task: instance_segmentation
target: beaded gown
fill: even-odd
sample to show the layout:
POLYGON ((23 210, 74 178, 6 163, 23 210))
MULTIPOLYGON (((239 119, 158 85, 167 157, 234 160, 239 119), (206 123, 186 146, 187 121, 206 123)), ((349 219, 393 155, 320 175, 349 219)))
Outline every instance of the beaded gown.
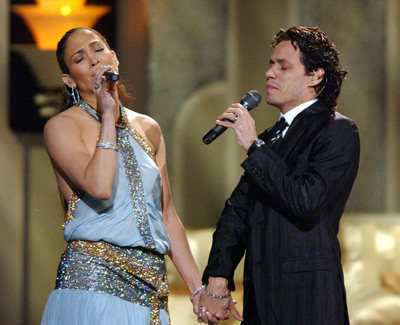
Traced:
MULTIPOLYGON (((117 145, 119 146, 117 170, 113 185, 111 198, 107 200, 97 200, 87 194, 77 192, 72 194, 69 203, 64 225, 64 237, 68 244, 59 264, 55 289, 50 293, 42 319, 42 324, 159 324, 164 325, 169 323, 167 300, 168 296, 168 287, 164 257, 171 248, 167 232, 162 222, 161 203, 161 175, 156 165, 150 148, 128 122, 124 110, 120 107, 124 123, 117 128, 117 145)), ((102 118, 90 107, 81 101, 81 107, 96 119, 102 118)))

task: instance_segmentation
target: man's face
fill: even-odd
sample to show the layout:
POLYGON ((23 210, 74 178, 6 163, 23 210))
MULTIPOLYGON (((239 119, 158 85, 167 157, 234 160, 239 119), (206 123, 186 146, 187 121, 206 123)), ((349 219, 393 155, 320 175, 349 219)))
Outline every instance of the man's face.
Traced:
POLYGON ((275 47, 271 56, 269 69, 267 70, 265 74, 267 81, 267 103, 280 109, 282 113, 285 113, 298 105, 316 97, 315 91, 311 84, 311 75, 307 75, 304 65, 301 63, 300 58, 301 53, 299 48, 295 49, 290 41, 283 41, 275 47))

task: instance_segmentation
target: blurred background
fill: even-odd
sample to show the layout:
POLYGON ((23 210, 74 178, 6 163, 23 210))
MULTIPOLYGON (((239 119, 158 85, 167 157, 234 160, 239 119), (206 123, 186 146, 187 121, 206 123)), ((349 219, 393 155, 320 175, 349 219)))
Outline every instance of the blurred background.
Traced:
MULTIPOLYGON (((354 120, 359 127, 362 145, 360 170, 345 211, 340 234, 352 324, 400 324, 400 110, 399 76, 400 72, 400 0, 342 0, 332 1, 300 0, 204 0, 198 1, 176 0, 59 0, 15 1, 0 0, 0 9, 0 324, 38 324, 48 295, 53 288, 59 259, 65 247, 61 229, 63 214, 52 168, 42 142, 42 128, 47 119, 58 112, 57 101, 63 86, 55 55, 55 44, 70 27, 85 25, 99 30, 117 53, 120 63, 120 74, 134 98, 130 108, 155 118, 162 127, 167 147, 168 165, 175 206, 187 230, 192 250, 202 272, 205 265, 213 231, 224 203, 238 181, 242 171, 240 164, 246 156, 237 144, 233 132, 227 132, 209 146, 204 145, 201 138, 215 123, 215 119, 231 102, 238 102, 247 91, 256 89, 265 97, 265 72, 268 67, 271 37, 280 29, 294 25, 317 26, 324 30, 340 51, 342 64, 349 72, 339 99, 338 111, 354 120)), ((170 267, 172 324, 196 324, 187 291, 174 270, 170 267)), ((258 133, 274 124, 278 116, 278 109, 267 105, 264 100, 251 114, 256 120, 258 133)), ((241 273, 239 269, 236 280, 240 286, 234 298, 240 301, 241 273)))

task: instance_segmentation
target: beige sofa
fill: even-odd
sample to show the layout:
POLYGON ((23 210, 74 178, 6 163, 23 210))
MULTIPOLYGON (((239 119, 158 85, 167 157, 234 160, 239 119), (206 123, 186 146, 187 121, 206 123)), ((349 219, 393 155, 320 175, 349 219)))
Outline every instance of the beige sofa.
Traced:
MULTIPOLYGON (((400 215, 376 215, 358 214, 356 215, 346 215, 342 218, 339 236, 342 247, 342 259, 345 278, 350 320, 352 325, 391 325, 400 324, 400 215)), ((169 260, 167 260, 171 287, 171 296, 170 300, 171 318, 174 324, 178 325, 197 324, 188 297, 188 292, 179 276, 169 260)), ((204 229, 200 230, 187 230, 190 245, 196 261, 201 271, 203 271, 208 259, 208 255, 211 245, 213 229, 204 229)), ((233 293, 234 299, 238 301, 237 307, 241 312, 242 306, 242 289, 243 265, 239 265, 235 274, 235 280, 237 284, 237 291, 233 293)), ((231 318, 224 324, 240 324, 231 318)))
POLYGON ((400 214, 386 215, 382 214, 370 215, 359 215, 347 215, 342 218, 339 237, 342 245, 342 257, 351 325, 389 325, 400 324, 400 214))

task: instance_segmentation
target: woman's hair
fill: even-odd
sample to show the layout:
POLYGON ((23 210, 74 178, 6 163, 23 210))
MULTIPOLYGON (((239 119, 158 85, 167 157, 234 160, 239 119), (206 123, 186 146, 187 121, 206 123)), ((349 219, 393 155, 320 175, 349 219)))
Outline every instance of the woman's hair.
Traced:
MULTIPOLYGON (((95 30, 87 27, 80 27, 71 29, 65 33, 58 43, 56 53, 58 63, 59 67, 63 74, 69 74, 69 69, 66 63, 65 58, 65 50, 67 41, 71 35, 75 32, 79 30, 87 30, 92 32, 96 34, 99 38, 103 40, 107 47, 111 50, 110 46, 105 38, 102 34, 95 30)), ((72 89, 65 85, 65 89, 61 92, 61 102, 60 106, 61 112, 73 105, 73 102, 71 97, 72 89)), ((127 104, 131 99, 130 95, 128 93, 124 84, 119 81, 117 85, 118 92, 120 99, 123 104, 127 104)))
POLYGON ((342 83, 345 78, 347 71, 341 67, 339 60, 339 53, 334 44, 329 41, 325 33, 317 27, 291 27, 286 30, 280 30, 274 37, 271 44, 274 49, 281 41, 290 41, 295 49, 299 48, 301 53, 300 59, 306 70, 307 75, 320 68, 324 69, 325 73, 322 80, 315 88, 319 100, 331 108, 336 108, 337 104, 337 99, 340 93, 342 83))

